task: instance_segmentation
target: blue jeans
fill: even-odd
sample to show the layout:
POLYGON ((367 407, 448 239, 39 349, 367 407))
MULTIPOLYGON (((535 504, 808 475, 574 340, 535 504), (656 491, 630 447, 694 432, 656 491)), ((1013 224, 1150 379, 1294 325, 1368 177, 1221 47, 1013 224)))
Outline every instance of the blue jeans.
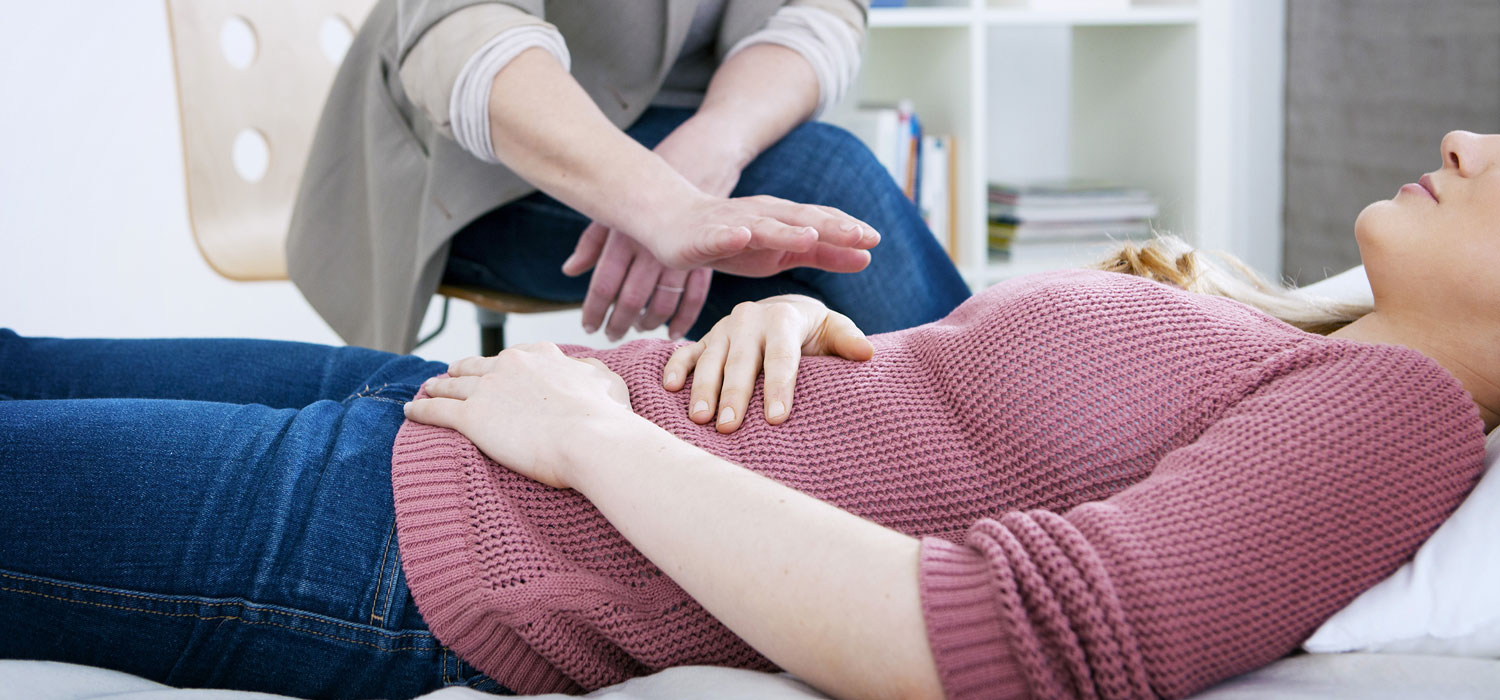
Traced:
POLYGON ((391 449, 405 404, 425 378, 444 371, 446 365, 371 350, 252 340, 67 340, 26 338, 0 331, 0 658, 57 660, 117 669, 171 685, 252 690, 308 697, 408 697, 456 683, 503 693, 497 684, 461 661, 429 633, 408 593, 396 544, 390 474, 391 449))
MULTIPOLYGON (((814 297, 849 317, 867 334, 893 331, 940 319, 969 296, 969 289, 913 205, 870 151, 856 138, 840 128, 822 123, 805 123, 763 153, 745 169, 732 196, 767 194, 794 201, 835 207, 873 226, 883 237, 866 269, 853 275, 800 267, 769 278, 748 278, 715 272, 703 311, 688 337, 699 338, 738 303, 795 292, 814 297)), ((539 192, 492 211, 470 224, 453 238, 443 281, 560 301, 581 302, 586 294, 590 275, 570 279, 559 270, 591 220, 554 199, 539 192)), ((626 133, 650 149, 692 114, 691 110, 659 107, 649 109, 626 133)))

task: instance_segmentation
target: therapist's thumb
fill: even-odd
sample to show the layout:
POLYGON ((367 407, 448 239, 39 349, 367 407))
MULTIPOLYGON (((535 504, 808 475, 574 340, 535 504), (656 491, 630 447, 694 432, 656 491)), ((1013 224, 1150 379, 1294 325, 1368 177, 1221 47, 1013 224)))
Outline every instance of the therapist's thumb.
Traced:
POLYGON ((562 271, 566 276, 575 277, 581 275, 593 268, 598 261, 608 237, 608 229, 597 223, 591 223, 582 233, 573 253, 562 263, 562 271))

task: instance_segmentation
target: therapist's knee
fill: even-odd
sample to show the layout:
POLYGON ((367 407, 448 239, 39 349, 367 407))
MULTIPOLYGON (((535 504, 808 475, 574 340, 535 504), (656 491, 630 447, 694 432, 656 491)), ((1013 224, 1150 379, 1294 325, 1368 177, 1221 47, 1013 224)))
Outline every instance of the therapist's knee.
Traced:
POLYGON ((776 145, 778 149, 806 162, 807 167, 821 172, 818 183, 824 191, 815 195, 821 199, 839 199, 851 194, 862 198, 888 190, 899 194, 899 188, 884 167, 866 145, 860 139, 844 128, 823 122, 807 122, 795 128, 776 145))

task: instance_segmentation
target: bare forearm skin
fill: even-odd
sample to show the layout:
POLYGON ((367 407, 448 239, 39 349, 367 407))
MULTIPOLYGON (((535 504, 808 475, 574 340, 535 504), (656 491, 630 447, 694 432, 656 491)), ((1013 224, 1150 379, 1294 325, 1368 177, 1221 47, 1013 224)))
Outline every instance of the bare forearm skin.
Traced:
POLYGON ((609 433, 579 443, 608 446, 608 454, 584 454, 573 460, 568 483, 585 495, 622 534, 719 620, 773 662, 824 691, 841 698, 935 698, 943 696, 923 619, 918 583, 919 541, 858 517, 709 454, 638 418, 600 427, 609 433))

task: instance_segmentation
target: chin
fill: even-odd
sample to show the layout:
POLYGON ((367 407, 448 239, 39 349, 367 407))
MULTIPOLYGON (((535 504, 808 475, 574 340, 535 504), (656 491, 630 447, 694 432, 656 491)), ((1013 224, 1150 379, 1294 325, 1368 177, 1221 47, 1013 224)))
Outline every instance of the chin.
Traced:
POLYGON ((1415 213, 1392 200, 1381 200, 1366 206, 1357 217, 1354 227, 1355 236, 1362 250, 1368 245, 1380 245, 1382 240, 1398 240, 1408 237, 1411 232, 1421 228, 1419 220, 1415 213))
POLYGON ((1378 232, 1388 224, 1392 214, 1391 210, 1394 206, 1394 202, 1387 200, 1381 200, 1368 205, 1362 210, 1356 219, 1354 226, 1354 233, 1363 253, 1365 247, 1369 241, 1378 236, 1378 232))

